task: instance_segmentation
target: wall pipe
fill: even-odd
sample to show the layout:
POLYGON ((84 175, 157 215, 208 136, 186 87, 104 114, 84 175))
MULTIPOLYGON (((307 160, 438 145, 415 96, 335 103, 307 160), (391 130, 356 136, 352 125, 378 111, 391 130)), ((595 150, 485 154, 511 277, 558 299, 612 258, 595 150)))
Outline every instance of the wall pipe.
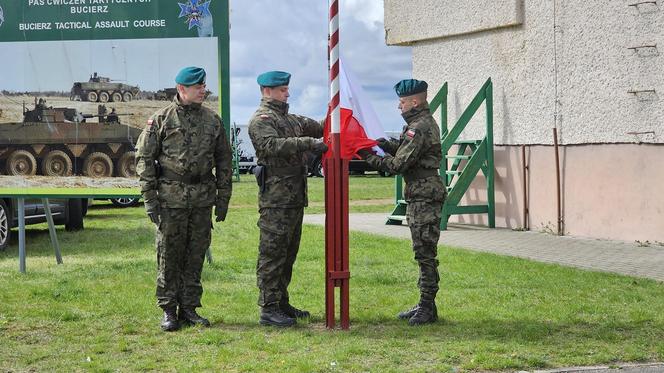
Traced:
POLYGON ((521 145, 522 167, 522 171, 523 187, 522 185, 523 193, 523 230, 529 230, 529 226, 528 221, 529 210, 527 192, 527 178, 528 166, 526 162, 526 158, 525 145, 521 145))
POLYGON ((555 153, 556 173, 556 187, 557 217, 557 234, 560 236, 564 235, 562 228, 561 205, 560 171, 559 160, 559 151, 557 129, 553 127, 554 149, 555 153))

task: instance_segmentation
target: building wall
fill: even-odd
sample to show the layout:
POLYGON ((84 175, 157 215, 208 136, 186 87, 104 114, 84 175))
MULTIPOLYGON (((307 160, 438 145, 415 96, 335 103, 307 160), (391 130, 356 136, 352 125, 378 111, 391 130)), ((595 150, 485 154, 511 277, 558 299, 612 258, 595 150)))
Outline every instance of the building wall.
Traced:
MULTIPOLYGON (((561 197, 563 232, 567 235, 636 241, 664 242, 664 193, 660 192, 664 181, 662 146, 650 144, 602 144, 598 145, 574 145, 564 146, 559 149, 561 172, 561 197)), ((533 145, 525 147, 526 179, 526 199, 523 195, 524 165, 521 146, 498 146, 494 148, 495 166, 495 182, 496 226, 518 229, 528 226, 531 230, 553 233, 557 231, 557 213, 555 155, 553 146, 541 145, 533 145), (524 200, 528 208, 528 217, 524 225, 524 200)), ((462 201, 463 205, 486 203, 486 181, 481 175, 473 183, 462 201)), ((449 221, 483 225, 487 224, 487 214, 453 216, 449 221)))
MULTIPOLYGON (((387 43, 393 45, 412 44, 414 77, 428 80, 431 95, 447 80, 450 90, 450 120, 456 119, 485 80, 490 76, 494 82, 495 142, 499 144, 552 144, 551 127, 558 126, 560 133, 560 142, 567 144, 604 143, 664 143, 664 42, 664 1, 629 7, 637 0, 556 0, 554 30, 554 0, 528 0, 473 1, 461 2, 450 0, 385 0, 385 23, 387 43), (646 134, 634 135, 629 132, 650 132, 646 134)), ((483 131, 480 117, 469 130, 466 137, 476 137, 483 131)))
MULTIPOLYGON (((485 80, 491 76, 494 95, 494 142, 499 145, 495 148, 497 221, 498 226, 523 228, 520 144, 527 144, 530 162, 529 199, 531 229, 548 231, 556 228, 555 175, 553 152, 553 127, 557 128, 561 150, 564 233, 591 237, 664 242, 664 199, 658 195, 664 176, 664 33, 664 1, 640 3, 635 0, 480 0, 461 2, 450 0, 385 0, 386 43, 393 45, 411 45, 413 52, 413 77, 430 82, 430 98, 444 82, 449 82, 448 113, 450 126, 454 124, 485 80)), ((461 138, 480 138, 484 136, 484 115, 481 109, 461 138)), ((487 200, 479 178, 465 198, 478 202, 487 200)), ((486 215, 460 216, 462 222, 486 223, 486 215)))

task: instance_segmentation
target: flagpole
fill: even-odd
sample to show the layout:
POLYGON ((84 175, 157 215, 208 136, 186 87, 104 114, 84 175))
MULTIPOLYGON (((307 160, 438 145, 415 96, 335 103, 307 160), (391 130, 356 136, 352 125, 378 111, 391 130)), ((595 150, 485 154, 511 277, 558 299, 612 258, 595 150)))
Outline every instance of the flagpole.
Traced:
POLYGON ((328 47, 330 100, 329 104, 330 118, 330 134, 329 143, 331 144, 332 156, 325 158, 325 193, 326 227, 325 231, 326 251, 326 327, 332 329, 335 325, 335 288, 340 287, 340 323, 342 329, 349 329, 349 282, 350 274, 349 270, 348 239, 348 160, 341 158, 339 67, 339 13, 338 0, 329 0, 329 43, 328 47))

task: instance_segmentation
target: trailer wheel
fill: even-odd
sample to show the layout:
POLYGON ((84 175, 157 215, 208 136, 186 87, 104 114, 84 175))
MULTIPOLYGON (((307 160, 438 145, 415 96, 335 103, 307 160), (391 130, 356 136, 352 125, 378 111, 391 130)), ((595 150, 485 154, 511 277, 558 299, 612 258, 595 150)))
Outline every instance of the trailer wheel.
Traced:
POLYGON ((84 229, 83 218, 82 203, 82 199, 78 198, 67 199, 67 217, 65 225, 65 231, 75 231, 84 229))
POLYGON ((97 102, 98 98, 98 96, 96 92, 92 91, 87 93, 87 100, 90 102, 97 102))
POLYGON ((36 174, 37 166, 37 162, 33 154, 25 150, 20 149, 11 153, 6 162, 6 170, 8 175, 33 176, 36 174))
POLYGON ((105 103, 109 101, 110 97, 108 92, 102 91, 99 95, 99 101, 103 103, 105 103))
POLYGON ((112 176, 113 170, 113 164, 110 157, 106 154, 101 152, 93 152, 87 156, 84 162, 83 167, 83 172, 85 176, 94 177, 108 177, 112 176))

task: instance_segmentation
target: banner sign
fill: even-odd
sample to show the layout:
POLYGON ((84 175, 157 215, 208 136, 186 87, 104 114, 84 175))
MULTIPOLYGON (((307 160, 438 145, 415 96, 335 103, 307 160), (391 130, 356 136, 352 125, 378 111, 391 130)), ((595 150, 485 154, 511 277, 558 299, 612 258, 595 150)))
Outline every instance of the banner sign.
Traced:
MULTIPOLYGON (((228 134, 230 118, 229 91, 229 0, 0 0, 0 55, 3 61, 0 67, 0 175, 19 179, 36 177, 44 188, 58 188, 63 182, 48 182, 49 179, 82 177, 103 179, 119 177, 135 179, 135 143, 152 113, 169 104, 176 94, 174 78, 179 70, 187 66, 200 66, 206 70, 208 95, 204 105, 220 113, 228 134)), ((34 180, 30 183, 12 183, 30 189, 36 188, 34 180)), ((10 192, 0 184, 0 196, 10 192)), ((85 182, 86 188, 99 184, 85 182)))
POLYGON ((0 41, 90 40, 115 39, 203 37, 213 36, 215 14, 221 23, 228 10, 224 0, 180 0, 176 1, 158 0, 0 0, 0 41))

